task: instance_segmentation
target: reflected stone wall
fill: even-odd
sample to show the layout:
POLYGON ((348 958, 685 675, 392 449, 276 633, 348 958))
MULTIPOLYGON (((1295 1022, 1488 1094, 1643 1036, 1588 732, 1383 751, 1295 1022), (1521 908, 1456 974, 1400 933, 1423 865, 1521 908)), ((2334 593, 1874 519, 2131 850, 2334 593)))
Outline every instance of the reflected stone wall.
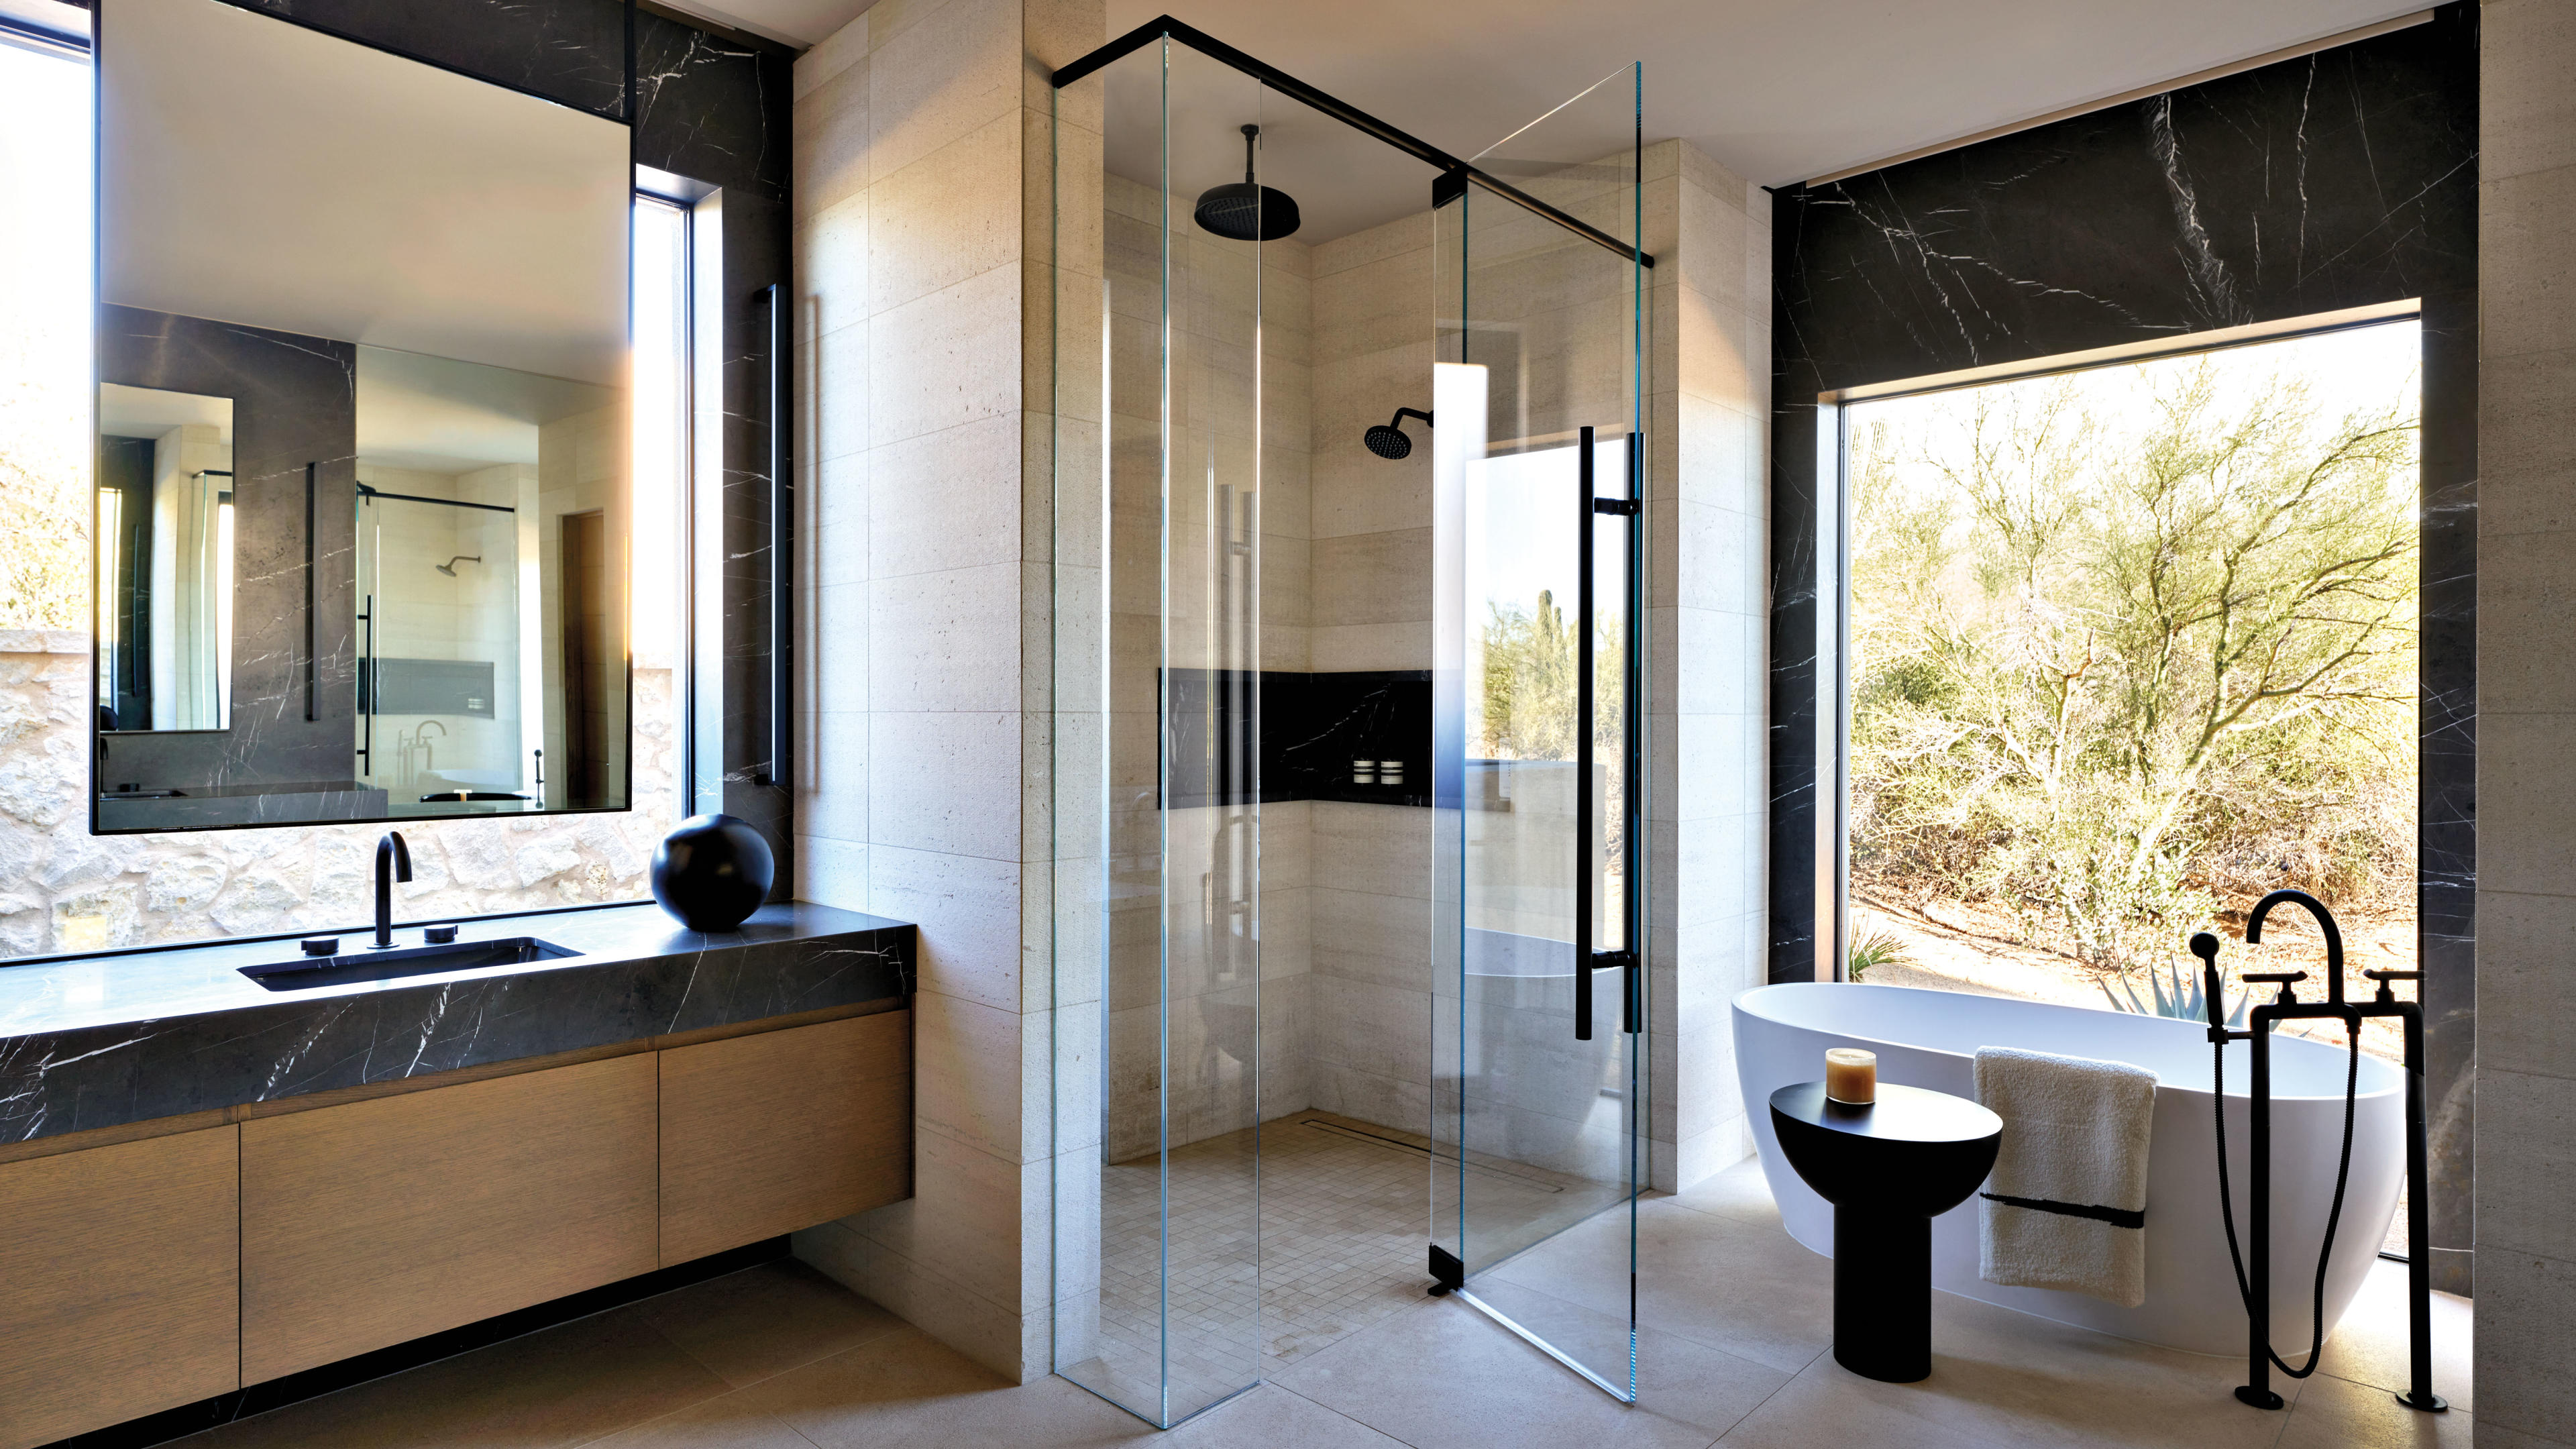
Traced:
MULTIPOLYGON (((0 630, 0 958, 284 932, 355 932, 372 919, 372 850, 385 825, 314 826, 93 838, 86 813, 90 640, 82 630, 0 630)), ((648 897, 645 872, 652 848, 678 814, 673 788, 676 739, 669 660, 639 660, 635 678, 637 768, 635 808, 625 813, 403 822, 399 825, 412 855, 414 881, 396 887, 396 921, 416 922, 648 897)))

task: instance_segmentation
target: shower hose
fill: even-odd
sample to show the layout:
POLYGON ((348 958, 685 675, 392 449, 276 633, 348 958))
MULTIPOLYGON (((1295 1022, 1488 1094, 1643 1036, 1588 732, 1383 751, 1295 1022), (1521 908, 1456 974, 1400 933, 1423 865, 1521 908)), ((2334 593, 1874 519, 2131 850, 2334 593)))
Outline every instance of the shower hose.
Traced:
MULTIPOLYGON (((2293 1369, 2268 1342, 2268 1324, 2262 1325, 2266 1354, 2274 1366, 2294 1380, 2312 1376, 2320 1362, 2324 1327, 2322 1308, 2326 1276, 2344 1202, 2353 1145, 2359 1054, 2359 1019, 2346 1019, 2350 1050, 2342 1144, 2336 1184, 2314 1279, 2311 1345, 2305 1366, 2293 1369)), ((2241 1301, 2251 1321, 2255 1309, 2233 1217, 2229 1180, 2224 1111, 2224 1041, 2214 1047, 2214 1088, 2217 1159, 2223 1225, 2241 1301)), ((2269 1202, 2253 1205, 2268 1216, 2269 1202)))

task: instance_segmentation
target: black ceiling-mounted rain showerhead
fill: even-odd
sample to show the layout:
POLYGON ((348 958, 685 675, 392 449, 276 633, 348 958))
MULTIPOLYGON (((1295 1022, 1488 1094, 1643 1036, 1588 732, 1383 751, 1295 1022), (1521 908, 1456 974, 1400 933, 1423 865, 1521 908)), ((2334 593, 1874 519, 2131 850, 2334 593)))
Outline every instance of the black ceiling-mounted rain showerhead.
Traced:
POLYGON ((1410 455, 1412 440, 1400 427, 1402 419, 1408 416, 1419 418, 1427 427, 1433 425, 1432 413, 1408 408, 1399 408, 1391 418, 1389 424, 1371 426, 1364 435, 1364 442, 1371 452, 1384 460, 1401 460, 1410 455))
POLYGON ((1268 241, 1283 239, 1297 231, 1302 222, 1296 202, 1285 193, 1256 183, 1254 153, 1260 127, 1251 123, 1241 126, 1246 148, 1245 181, 1215 186, 1201 194, 1194 208, 1195 223, 1213 234, 1233 240, 1268 241))

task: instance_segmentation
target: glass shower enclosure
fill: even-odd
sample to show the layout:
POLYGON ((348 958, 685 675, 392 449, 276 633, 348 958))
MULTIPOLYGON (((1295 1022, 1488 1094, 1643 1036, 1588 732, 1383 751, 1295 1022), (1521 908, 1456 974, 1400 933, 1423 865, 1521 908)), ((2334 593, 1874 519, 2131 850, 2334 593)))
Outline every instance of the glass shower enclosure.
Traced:
MULTIPOLYGON (((543 742, 526 701, 541 696, 524 675, 520 518, 514 504, 404 492, 361 479, 357 496, 356 575, 359 658, 355 739, 361 781, 388 793, 388 815, 459 813, 470 801, 478 811, 518 807, 534 793, 531 764, 543 742)), ((465 481, 404 474, 415 488, 442 484, 453 492, 465 481)), ((397 471, 372 467, 378 480, 397 471)))
POLYGON ((1339 1329, 1314 1317, 1330 1234, 1269 1231, 1285 1204, 1330 1199, 1313 1157, 1272 1152, 1285 1129, 1322 1131, 1412 1175, 1397 1222, 1347 1225, 1411 1245, 1353 1291, 1351 1255, 1329 1291, 1400 1303, 1427 1292, 1481 1310, 1623 1400, 1634 1398, 1632 1204, 1641 1176, 1646 995, 1640 948, 1638 603, 1644 579, 1643 479, 1637 84, 1633 67, 1477 158, 1447 154, 1175 21, 1160 20, 1057 72, 1054 127, 1052 812, 1052 1352, 1056 1372, 1162 1427, 1244 1392, 1339 1329), (1368 245, 1402 249, 1388 268, 1321 272, 1368 245))

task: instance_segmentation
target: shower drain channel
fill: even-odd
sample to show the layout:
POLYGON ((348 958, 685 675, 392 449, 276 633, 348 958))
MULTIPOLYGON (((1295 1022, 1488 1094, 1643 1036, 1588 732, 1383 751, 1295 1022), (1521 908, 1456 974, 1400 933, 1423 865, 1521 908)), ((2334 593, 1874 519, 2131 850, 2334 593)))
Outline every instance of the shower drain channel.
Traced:
MULTIPOLYGON (((1421 1144, 1352 1128, 1319 1119, 1301 1119, 1299 1125, 1341 1137, 1444 1162, 1454 1160, 1444 1155, 1437 1155, 1421 1144)), ((1465 1165, 1468 1169, 1548 1193, 1560 1193, 1565 1190, 1560 1184, 1535 1176, 1468 1160, 1465 1165)))

